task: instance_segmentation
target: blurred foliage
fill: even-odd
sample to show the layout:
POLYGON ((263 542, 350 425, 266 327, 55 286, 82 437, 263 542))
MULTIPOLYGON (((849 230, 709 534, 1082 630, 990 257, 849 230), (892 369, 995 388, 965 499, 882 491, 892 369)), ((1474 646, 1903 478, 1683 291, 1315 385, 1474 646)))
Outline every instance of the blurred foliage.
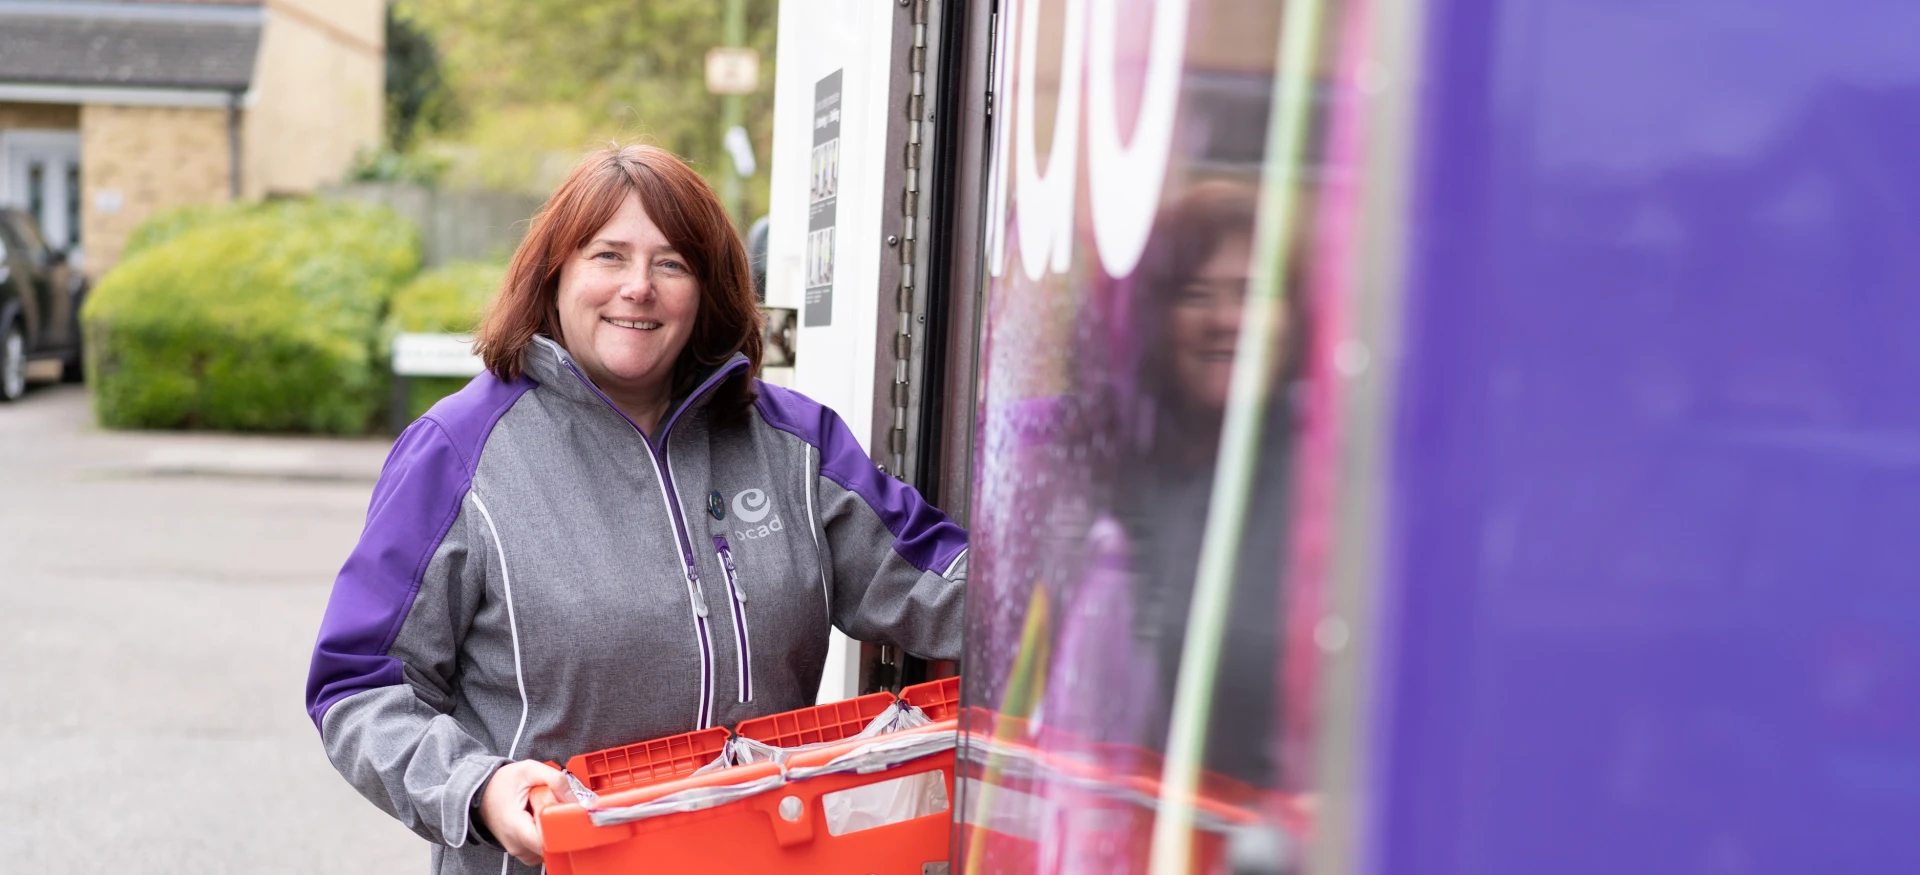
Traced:
POLYGON ((214 224, 231 221, 263 209, 262 202, 247 201, 219 204, 206 204, 181 207, 157 213, 145 221, 132 232, 122 254, 122 260, 128 259, 148 249, 171 240, 185 233, 214 224))
POLYGON ((445 157, 421 152, 402 153, 387 149, 363 149, 357 151, 346 173, 346 180, 356 182, 400 182, 435 187, 446 174, 450 163, 445 157))
MULTIPOLYGON (((465 123, 433 143, 435 151, 453 158, 450 184, 477 184, 547 193, 583 151, 612 141, 653 143, 683 156, 717 185, 727 164, 719 125, 721 98, 705 91, 705 53, 721 44, 724 3, 699 0, 402 0, 395 7, 432 35, 459 105, 470 108, 465 123)), ((760 54, 760 91, 746 96, 743 116, 762 169, 771 143, 777 0, 745 0, 747 45, 760 54)), ((766 213, 767 172, 743 180, 743 208, 748 216, 766 213)))
POLYGON ((249 206, 192 209, 159 215, 134 235, 141 244, 99 283, 83 310, 89 382, 100 423, 115 428, 198 428, 360 434, 377 424, 387 383, 382 327, 392 293, 419 270, 420 246, 413 226, 391 211, 356 204, 281 201, 249 206))
POLYGON ((564 103, 514 106, 495 105, 473 115, 457 140, 436 140, 426 147, 449 162, 448 184, 455 186, 530 193, 545 196, 555 187, 586 149, 606 143, 611 137, 596 138, 586 114, 564 103))
MULTIPOLYGON (((504 281, 506 268, 505 264, 490 262, 455 262, 423 273, 395 293, 387 324, 387 336, 400 332, 469 334, 476 329, 481 315, 504 281)), ((469 382, 466 378, 444 377, 413 377, 405 381, 409 416, 416 419, 441 399, 457 391, 469 382)))
POLYGON ((422 273, 394 294, 389 319, 394 332, 437 332, 466 334, 476 330, 480 316, 504 281, 506 265, 494 262, 454 262, 422 273))
POLYGON ((460 118, 460 106, 443 69, 438 49, 427 29, 412 20, 397 6, 387 8, 385 73, 387 148, 395 153, 405 154, 411 152, 420 134, 448 129, 460 118))

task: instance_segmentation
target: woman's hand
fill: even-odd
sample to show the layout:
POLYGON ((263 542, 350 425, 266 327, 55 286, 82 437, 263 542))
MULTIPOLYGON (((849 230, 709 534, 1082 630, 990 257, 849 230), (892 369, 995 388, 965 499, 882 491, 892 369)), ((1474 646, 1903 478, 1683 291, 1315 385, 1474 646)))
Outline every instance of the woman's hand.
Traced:
POLYGON ((529 805, 530 792, 536 787, 545 786, 553 792, 556 799, 571 799, 571 792, 562 772, 544 763, 528 760, 506 764, 499 769, 485 785, 480 806, 480 815, 486 828, 510 855, 529 866, 539 866, 543 864, 544 848, 536 818, 529 805))

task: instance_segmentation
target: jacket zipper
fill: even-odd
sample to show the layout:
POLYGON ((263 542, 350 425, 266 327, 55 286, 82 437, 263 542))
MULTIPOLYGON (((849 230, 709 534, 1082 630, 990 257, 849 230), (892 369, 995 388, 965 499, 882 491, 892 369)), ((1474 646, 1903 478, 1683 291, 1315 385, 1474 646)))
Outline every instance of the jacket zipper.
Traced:
POLYGON ((713 683, 713 651, 708 623, 708 606, 700 580, 692 544, 672 479, 670 461, 663 459, 668 433, 682 411, 720 381, 731 375, 742 362, 731 362, 714 373, 675 410, 661 430, 659 441, 649 440, 644 432, 574 365, 569 357, 561 359, 568 370, 635 430, 647 446, 649 459, 662 486, 663 493, 676 534, 677 545, 681 551, 701 656, 700 699, 696 729, 705 729, 712 725, 713 683))
POLYGON ((713 540, 715 548, 726 578, 733 615, 739 661, 739 703, 752 702, 751 645, 745 609, 746 595, 740 583, 736 566, 727 539, 723 536, 716 536, 713 540))

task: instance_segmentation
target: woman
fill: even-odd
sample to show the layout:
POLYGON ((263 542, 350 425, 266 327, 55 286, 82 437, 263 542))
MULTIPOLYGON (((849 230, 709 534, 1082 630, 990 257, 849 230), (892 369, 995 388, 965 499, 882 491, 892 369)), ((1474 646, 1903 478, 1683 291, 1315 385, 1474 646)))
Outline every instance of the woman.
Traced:
POLYGON ((829 627, 934 659, 958 659, 967 535, 911 489, 876 470, 837 415, 805 396, 753 380, 762 346, 746 254, 715 195, 684 163, 658 148, 630 147, 596 152, 575 169, 534 220, 475 342, 489 370, 415 422, 398 440, 375 489, 365 532, 337 579, 316 648, 307 689, 308 708, 333 763, 361 793, 434 844, 435 872, 494 872, 541 863, 541 840, 527 801, 532 787, 564 788, 562 776, 542 761, 812 705, 825 663, 829 627))

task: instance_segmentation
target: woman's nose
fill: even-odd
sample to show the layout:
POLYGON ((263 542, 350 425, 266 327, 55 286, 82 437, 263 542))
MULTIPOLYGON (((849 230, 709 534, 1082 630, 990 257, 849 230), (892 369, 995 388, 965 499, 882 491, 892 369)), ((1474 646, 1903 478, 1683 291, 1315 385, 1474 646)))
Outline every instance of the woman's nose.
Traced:
POLYGON ((641 302, 649 299, 652 295, 651 285, 644 271, 640 271, 635 275, 623 278, 617 293, 621 299, 636 302, 641 302))
POLYGON ((1213 332, 1238 334, 1244 314, 1244 300, 1229 297, 1217 301, 1209 309, 1209 327, 1213 332))

